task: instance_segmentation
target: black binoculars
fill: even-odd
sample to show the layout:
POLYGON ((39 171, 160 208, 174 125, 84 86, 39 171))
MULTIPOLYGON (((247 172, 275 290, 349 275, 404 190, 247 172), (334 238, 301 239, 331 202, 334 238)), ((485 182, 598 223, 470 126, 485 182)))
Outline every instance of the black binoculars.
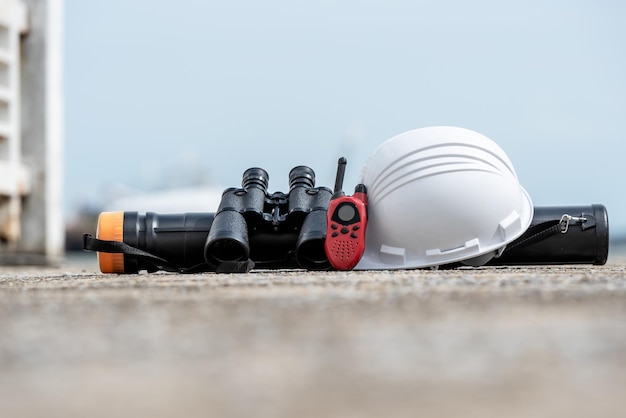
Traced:
POLYGON ((207 262, 217 267, 250 260, 268 267, 278 265, 293 264, 294 259, 299 267, 312 270, 328 269, 329 264, 324 251, 324 242, 326 234, 326 211, 332 195, 331 190, 325 187, 315 187, 315 172, 307 166, 297 166, 289 172, 289 190, 287 194, 280 192, 268 194, 267 190, 269 179, 268 173, 260 168, 250 168, 243 173, 242 188, 230 188, 225 190, 209 231, 204 248, 204 257, 207 262))
MULTIPOLYGON (((104 212, 99 216, 97 238, 85 234, 83 249, 98 252, 99 267, 103 273, 136 273, 144 270, 150 272, 161 270, 184 273, 199 272, 247 272, 253 268, 327 270, 331 268, 324 246, 327 230, 327 212, 333 193, 328 187, 315 187, 315 173, 310 167, 298 166, 289 171, 289 193, 268 193, 269 175, 264 169, 254 167, 246 170, 243 175, 241 188, 229 188, 224 191, 217 212, 173 214, 126 212, 104 212)), ((608 215, 604 205, 593 204, 588 206, 535 207, 531 225, 523 235, 508 245, 500 256, 489 261, 487 265, 605 264, 608 258, 609 244, 608 215)))

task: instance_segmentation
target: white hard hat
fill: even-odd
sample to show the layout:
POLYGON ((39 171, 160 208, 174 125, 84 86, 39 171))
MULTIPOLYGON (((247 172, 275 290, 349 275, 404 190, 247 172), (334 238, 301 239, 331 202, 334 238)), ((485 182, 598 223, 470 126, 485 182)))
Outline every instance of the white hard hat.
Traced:
POLYGON ((369 159, 362 172, 362 182, 368 189, 368 219, 365 252, 356 269, 394 269, 427 267, 459 262, 471 265, 482 265, 504 249, 506 245, 523 234, 530 224, 533 214, 533 204, 528 194, 521 186, 510 160, 498 145, 483 135, 467 129, 452 127, 430 127, 409 131, 391 138, 378 147, 369 159))

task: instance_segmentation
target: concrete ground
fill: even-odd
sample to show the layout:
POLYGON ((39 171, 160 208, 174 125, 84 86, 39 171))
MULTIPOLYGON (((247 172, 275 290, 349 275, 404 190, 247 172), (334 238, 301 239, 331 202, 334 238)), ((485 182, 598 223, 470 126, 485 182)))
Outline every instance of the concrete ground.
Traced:
POLYGON ((0 417, 109 417, 113 416, 188 417, 226 416, 241 417, 460 417, 613 417, 626 415, 626 262, 620 259, 604 266, 459 269, 446 271, 323 272, 284 271, 226 275, 209 274, 187 275, 168 274, 100 275, 92 260, 59 269, 0 268, 0 417))

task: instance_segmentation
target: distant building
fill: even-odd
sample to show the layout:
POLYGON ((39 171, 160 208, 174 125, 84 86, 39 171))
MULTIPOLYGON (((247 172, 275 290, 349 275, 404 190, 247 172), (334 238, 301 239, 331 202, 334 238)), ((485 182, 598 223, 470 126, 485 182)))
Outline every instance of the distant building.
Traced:
POLYGON ((62 33, 63 0, 1 0, 0 5, 0 264, 54 264, 62 259, 64 252, 64 226, 62 210, 63 132, 62 33))

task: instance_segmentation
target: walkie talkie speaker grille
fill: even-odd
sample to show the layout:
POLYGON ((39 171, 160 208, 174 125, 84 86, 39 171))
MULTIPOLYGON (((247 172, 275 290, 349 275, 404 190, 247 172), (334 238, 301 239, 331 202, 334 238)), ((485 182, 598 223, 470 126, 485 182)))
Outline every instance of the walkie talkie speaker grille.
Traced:
POLYGON ((358 243, 353 240, 349 240, 338 240, 333 242, 330 249, 333 255, 333 258, 338 260, 342 262, 352 259, 355 255, 359 247, 358 243))
POLYGON ((525 231, 532 220, 533 206, 530 197, 520 185, 511 161, 497 144, 485 136, 471 130, 454 127, 430 127, 405 132, 386 141, 372 154, 362 173, 362 180, 369 192, 369 215, 365 252, 356 269, 394 269, 428 267, 460 261, 473 265, 482 265, 525 231))

